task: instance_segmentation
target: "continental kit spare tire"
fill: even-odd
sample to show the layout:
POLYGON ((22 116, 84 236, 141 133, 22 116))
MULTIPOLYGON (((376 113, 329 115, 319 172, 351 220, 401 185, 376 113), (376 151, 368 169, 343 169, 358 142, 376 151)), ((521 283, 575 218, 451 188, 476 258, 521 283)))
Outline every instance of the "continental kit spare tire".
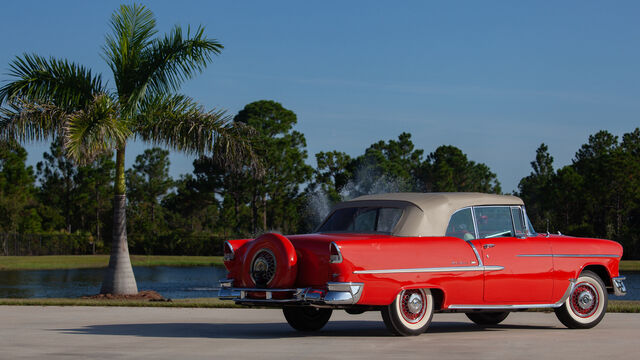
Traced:
POLYGON ((297 257, 295 249, 289 239, 279 234, 273 233, 265 233, 249 243, 249 247, 245 254, 242 271, 242 278, 243 282, 247 287, 266 288, 291 288, 294 284, 297 274, 297 257))

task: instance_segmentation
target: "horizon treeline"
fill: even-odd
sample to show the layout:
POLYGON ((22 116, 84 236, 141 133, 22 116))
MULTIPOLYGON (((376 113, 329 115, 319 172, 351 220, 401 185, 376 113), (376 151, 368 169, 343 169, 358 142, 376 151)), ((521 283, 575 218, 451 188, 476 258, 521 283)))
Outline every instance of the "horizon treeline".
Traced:
MULTIPOLYGON (((174 179, 169 176, 169 151, 157 147, 144 150, 127 171, 128 231, 130 251, 135 254, 208 255, 219 253, 220 239, 253 237, 265 231, 277 231, 287 234, 312 231, 336 202, 364 194, 398 191, 441 192, 469 191, 501 194, 502 190, 496 176, 486 164, 473 162, 456 146, 441 145, 428 154, 422 149, 416 149, 409 133, 403 132, 395 139, 373 143, 357 158, 336 150, 316 153, 317 168, 308 165, 305 135, 293 129, 297 121, 296 114, 274 101, 261 100, 247 105, 233 119, 254 128, 251 138, 256 154, 262 159, 263 170, 243 163, 228 168, 224 161, 211 157, 200 157, 193 162, 193 172, 174 179)), ((524 200, 528 214, 538 232, 552 231, 570 235, 606 238, 620 242, 625 248, 624 259, 640 258, 640 127, 619 138, 604 130, 590 136, 587 143, 578 149, 571 164, 554 170, 552 156, 543 142, 532 157, 532 173, 520 180, 516 194, 524 200)), ((88 166, 76 166, 64 156, 62 144, 57 139, 34 168, 26 165, 27 152, 17 143, 0 143, 0 235, 14 234, 69 235, 69 241, 90 241, 94 252, 107 253, 111 238, 113 179, 115 164, 111 156, 100 157, 88 166)))

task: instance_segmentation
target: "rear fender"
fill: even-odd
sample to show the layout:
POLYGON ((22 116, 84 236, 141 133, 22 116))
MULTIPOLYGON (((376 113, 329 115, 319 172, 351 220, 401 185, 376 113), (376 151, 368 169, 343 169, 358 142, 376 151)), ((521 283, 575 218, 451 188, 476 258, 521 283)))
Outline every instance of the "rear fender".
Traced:
POLYGON ((433 237, 411 238, 394 237, 386 239, 365 239, 337 241, 342 257, 342 263, 330 263, 331 281, 365 283, 364 290, 359 304, 368 305, 387 305, 391 303, 400 290, 418 288, 437 289, 441 295, 442 303, 446 305, 443 289, 448 289, 447 300, 459 303, 481 303, 483 294, 483 271, 477 270, 456 272, 455 270, 447 271, 446 268, 467 267, 474 267, 478 265, 478 260, 470 244, 461 239, 449 237, 433 237), (444 270, 423 271, 430 268, 444 270))
POLYGON ((223 245, 225 247, 230 246, 233 252, 233 255, 231 259, 224 259, 224 267, 229 271, 228 278, 233 279, 237 279, 241 272, 242 261, 244 253, 247 247, 246 244, 254 239, 237 239, 226 241, 223 245))

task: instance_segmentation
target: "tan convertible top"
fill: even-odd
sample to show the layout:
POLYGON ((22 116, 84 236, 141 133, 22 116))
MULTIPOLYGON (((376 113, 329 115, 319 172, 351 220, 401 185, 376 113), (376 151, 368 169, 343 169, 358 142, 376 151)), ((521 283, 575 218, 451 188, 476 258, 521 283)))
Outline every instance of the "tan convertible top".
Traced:
POLYGON ((356 206, 387 206, 404 208, 404 214, 393 231, 393 235, 402 236, 444 236, 451 215, 459 209, 471 206, 490 205, 523 205, 523 201, 517 197, 508 195, 498 195, 479 193, 389 193, 383 194, 361 196, 337 205, 335 209, 356 206))

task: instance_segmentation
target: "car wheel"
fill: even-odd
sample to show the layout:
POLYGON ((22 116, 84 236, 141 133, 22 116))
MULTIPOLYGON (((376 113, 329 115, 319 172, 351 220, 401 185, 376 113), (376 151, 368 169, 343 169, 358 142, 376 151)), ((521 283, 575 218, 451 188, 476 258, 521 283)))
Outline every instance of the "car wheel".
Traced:
POLYGON ((283 308, 283 312, 286 319, 290 326, 299 331, 315 331, 319 330, 327 324, 332 314, 332 309, 321 308, 317 308, 309 306, 287 306, 283 308))
POLYGON ((560 321, 569 328, 578 329, 592 328, 600 322, 604 316, 606 311, 608 300, 608 296, 603 281, 594 273, 588 270, 581 273, 569 297, 561 307, 555 309, 555 313, 560 321))
POLYGON ((496 325, 502 322, 509 314, 509 312, 478 312, 476 313, 467 313, 465 314, 470 320, 479 325, 496 325))
POLYGON ((434 308, 433 297, 429 289, 411 289, 399 292, 394 301, 389 305, 381 310, 382 316, 385 324, 389 331, 396 335, 407 336, 418 335, 426 331, 432 319, 434 308))

